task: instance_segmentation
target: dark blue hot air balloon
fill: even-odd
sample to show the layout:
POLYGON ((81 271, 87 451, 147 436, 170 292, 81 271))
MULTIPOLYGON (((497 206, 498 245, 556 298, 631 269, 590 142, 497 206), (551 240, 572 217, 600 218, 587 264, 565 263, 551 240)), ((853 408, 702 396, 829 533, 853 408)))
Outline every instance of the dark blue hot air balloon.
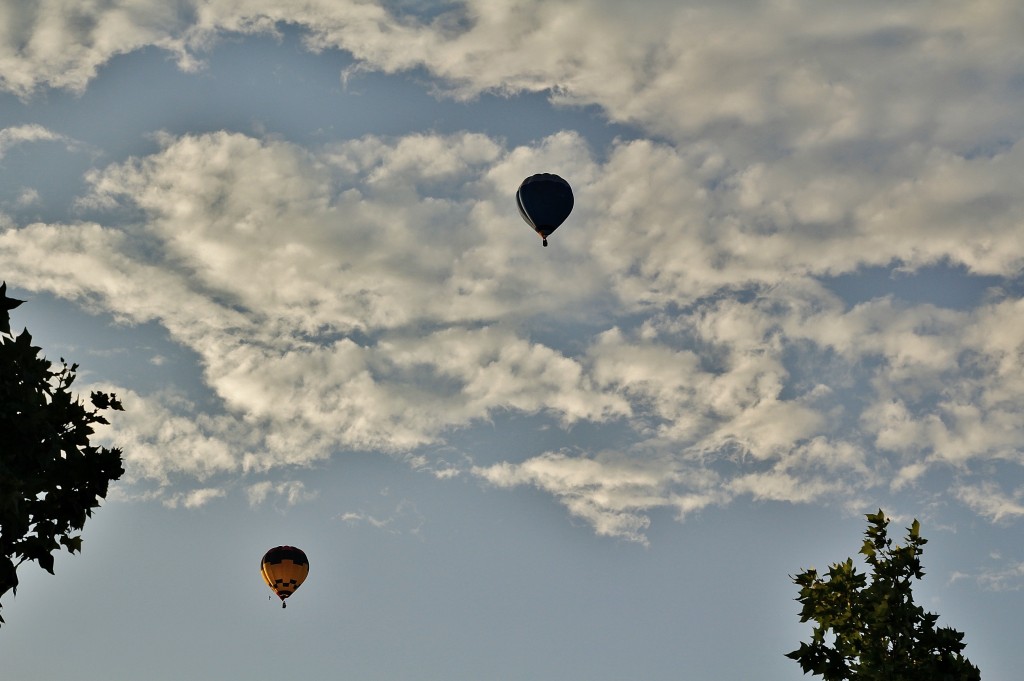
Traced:
POLYGON ((574 204, 573 194, 570 185, 562 178, 553 174, 543 173, 529 177, 522 182, 517 191, 516 198, 519 211, 524 220, 540 235, 543 241, 543 246, 548 246, 547 237, 552 233, 564 222, 571 212, 574 204))

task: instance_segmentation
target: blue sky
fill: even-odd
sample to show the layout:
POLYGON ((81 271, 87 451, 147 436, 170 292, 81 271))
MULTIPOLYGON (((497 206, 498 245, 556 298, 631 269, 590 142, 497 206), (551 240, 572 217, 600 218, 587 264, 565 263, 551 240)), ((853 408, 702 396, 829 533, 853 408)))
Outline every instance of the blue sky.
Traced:
POLYGON ((117 391, 126 408, 99 437, 124 449, 127 473, 86 528, 83 554, 58 559, 56 576, 26 567, 17 597, 5 596, 0 653, 12 679, 273 678, 289 672, 360 679, 799 679, 799 667, 782 656, 806 637, 788 575, 856 554, 867 513, 883 507, 899 528, 918 518, 929 541, 918 601, 961 631, 986 681, 1013 680, 1024 661, 1016 641, 1024 575, 1022 224, 1024 13, 1010 0, 979 3, 796 2, 304 2, 135 0, 92 6, 56 1, 0 6, 0 275, 19 299, 11 326, 27 326, 48 355, 80 363, 79 387, 117 391), (517 214, 513 194, 523 177, 553 171, 573 184, 577 206, 545 250, 517 214), (310 579, 281 611, 258 576, 258 558, 274 544, 300 545, 311 558, 310 579))

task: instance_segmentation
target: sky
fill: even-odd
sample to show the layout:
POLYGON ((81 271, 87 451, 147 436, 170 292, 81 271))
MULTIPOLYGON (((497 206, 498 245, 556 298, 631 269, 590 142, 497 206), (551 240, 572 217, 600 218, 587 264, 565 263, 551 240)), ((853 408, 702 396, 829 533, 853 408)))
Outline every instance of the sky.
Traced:
POLYGON ((787 653, 809 638, 790 575, 857 555, 867 514, 883 508, 897 537, 917 517, 928 540, 916 600, 966 635, 967 653, 987 681, 1015 681, 1024 663, 1018 620, 1024 605, 1024 298, 1024 6, 1014 0, 837 2, 830 0, 474 0, 460 1, 248 0, 0 0, 0 276, 23 305, 12 312, 12 329, 27 327, 48 357, 80 364, 76 389, 115 391, 125 406, 95 438, 123 449, 126 473, 84 528, 83 553, 58 557, 55 577, 26 564, 17 595, 4 596, 0 657, 10 680, 345 678, 349 680, 782 681, 803 677, 787 653), (576 208, 546 248, 519 216, 513 194, 525 176, 554 172, 572 184, 576 208), (311 560, 309 577, 283 611, 258 576, 261 555, 281 543, 301 547, 311 560))

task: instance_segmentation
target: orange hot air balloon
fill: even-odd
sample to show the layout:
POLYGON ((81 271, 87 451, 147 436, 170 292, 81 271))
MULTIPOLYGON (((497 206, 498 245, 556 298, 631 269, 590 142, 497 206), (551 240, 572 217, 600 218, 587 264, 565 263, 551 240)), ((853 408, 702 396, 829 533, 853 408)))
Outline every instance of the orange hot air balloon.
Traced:
POLYGON ((267 551, 261 562, 261 573, 266 583, 278 596, 282 602, 282 607, 286 607, 285 599, 291 596, 294 592, 303 582, 308 574, 309 568, 308 560, 304 552, 296 547, 288 546, 278 546, 267 551))

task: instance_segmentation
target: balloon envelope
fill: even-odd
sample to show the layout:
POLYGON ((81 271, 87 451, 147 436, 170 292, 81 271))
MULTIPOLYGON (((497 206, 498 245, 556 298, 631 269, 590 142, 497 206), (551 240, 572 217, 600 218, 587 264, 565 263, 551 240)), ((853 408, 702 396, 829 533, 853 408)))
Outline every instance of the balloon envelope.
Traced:
POLYGON ((290 596, 303 582, 308 574, 309 568, 307 557, 300 549, 290 546, 278 546, 267 551, 261 562, 261 573, 266 583, 280 598, 284 607, 284 600, 290 596))
POLYGON ((522 182, 516 193, 517 206, 522 217, 541 237, 545 246, 547 246, 547 237, 559 227, 571 213, 574 203, 573 193, 569 184, 563 178, 553 174, 544 173, 530 176, 522 182))

